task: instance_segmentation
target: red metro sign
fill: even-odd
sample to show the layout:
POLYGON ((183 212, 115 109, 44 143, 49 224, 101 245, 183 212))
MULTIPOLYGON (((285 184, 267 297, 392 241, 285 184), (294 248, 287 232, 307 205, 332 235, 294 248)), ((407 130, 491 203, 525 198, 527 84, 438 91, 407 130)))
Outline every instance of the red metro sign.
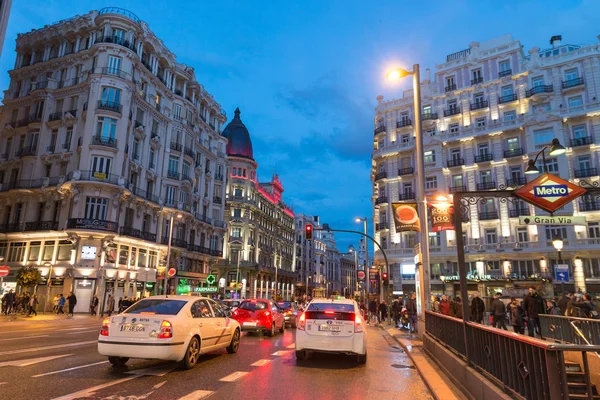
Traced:
POLYGON ((516 190, 514 194, 533 205, 546 211, 552 213, 584 194, 586 190, 554 175, 546 173, 540 176, 533 181, 516 190))

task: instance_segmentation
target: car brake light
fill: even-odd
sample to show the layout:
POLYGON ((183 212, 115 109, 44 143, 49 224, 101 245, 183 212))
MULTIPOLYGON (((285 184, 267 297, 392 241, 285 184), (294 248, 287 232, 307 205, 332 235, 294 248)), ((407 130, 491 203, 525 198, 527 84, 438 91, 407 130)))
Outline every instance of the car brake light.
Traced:
POLYGON ((325 311, 325 314, 335 314, 335 312, 331 311, 325 311))
POLYGON ((360 316, 361 315, 356 315, 355 318, 355 333, 359 333, 363 332, 362 320, 360 316))
POLYGON ((263 313, 264 316, 268 316, 271 314, 267 311, 263 313))
POLYGON ((293 313, 289 310, 285 312, 286 315, 290 315, 293 313))
POLYGON ((297 329, 300 330, 305 330, 305 313, 302 313, 297 324, 297 329))
POLYGON ((159 333, 157 337, 160 338, 172 338, 173 332, 172 325, 169 321, 163 320, 161 324, 159 333))
POLYGON ((108 330, 109 328, 110 318, 105 318, 103 321, 100 333, 103 336, 107 336, 109 335, 108 330))

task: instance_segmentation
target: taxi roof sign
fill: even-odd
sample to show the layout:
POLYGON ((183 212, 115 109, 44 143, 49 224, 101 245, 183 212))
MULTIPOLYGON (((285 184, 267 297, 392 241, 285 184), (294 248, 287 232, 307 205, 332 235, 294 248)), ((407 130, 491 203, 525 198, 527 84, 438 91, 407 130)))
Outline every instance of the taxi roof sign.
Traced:
POLYGON ((525 201, 548 212, 552 213, 584 194, 586 190, 557 176, 547 173, 540 176, 531 182, 516 190, 514 194, 525 201))

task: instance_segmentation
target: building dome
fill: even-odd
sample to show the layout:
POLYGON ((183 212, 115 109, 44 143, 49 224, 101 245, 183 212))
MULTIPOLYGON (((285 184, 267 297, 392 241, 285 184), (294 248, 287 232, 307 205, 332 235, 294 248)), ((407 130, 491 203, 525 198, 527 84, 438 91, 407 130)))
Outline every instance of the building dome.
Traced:
POLYGON ((253 150, 249 132, 243 123, 240 118, 240 109, 236 107, 234 119, 224 128, 222 135, 228 139, 228 143, 226 149, 227 154, 230 156, 244 157, 253 160, 253 150))

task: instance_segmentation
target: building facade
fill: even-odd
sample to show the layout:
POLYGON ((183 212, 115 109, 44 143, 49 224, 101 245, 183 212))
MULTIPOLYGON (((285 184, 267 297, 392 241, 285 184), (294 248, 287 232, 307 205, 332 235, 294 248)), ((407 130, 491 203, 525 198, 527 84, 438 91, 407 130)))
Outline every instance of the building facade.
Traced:
POLYGON ((12 269, 4 284, 13 286, 18 268, 25 265, 38 266, 44 278, 37 290, 44 296, 74 290, 79 300, 75 311, 88 311, 90 297, 96 292, 103 299, 108 294, 137 297, 160 292, 156 286, 157 276, 166 266, 167 242, 173 237, 170 264, 177 272, 170 281, 170 292, 180 291, 183 284, 188 288, 202 286, 214 259, 221 257, 225 231, 224 208, 227 140, 219 133, 226 118, 218 103, 196 80, 193 69, 177 62, 176 58, 152 32, 147 24, 127 10, 108 8, 71 18, 18 36, 15 67, 10 72, 10 87, 6 90, 2 112, 0 143, 2 153, 0 164, 0 226, 4 235, 0 243, 0 254, 12 269))
MULTIPOLYGON (((561 44, 561 36, 552 37, 549 49, 532 48, 524 52, 520 41, 507 35, 482 43, 474 42, 466 49, 447 56, 445 61, 437 65, 433 79, 428 69, 421 84, 426 195, 449 194, 460 191, 515 189, 534 179, 524 173, 528 161, 533 160, 539 150, 556 138, 568 149, 566 156, 546 157, 548 171, 577 184, 582 180, 598 184, 600 166, 600 84, 600 46, 596 44, 587 46, 561 44)), ((485 296, 499 289, 517 295, 532 285, 542 288, 546 294, 563 289, 600 293, 600 202, 584 196, 558 211, 554 215, 580 215, 588 218, 585 226, 520 225, 518 216, 549 215, 525 202, 516 203, 493 200, 472 205, 464 219, 465 245, 470 293, 479 290, 485 296), (557 254, 551 242, 555 236, 564 239, 563 261, 570 269, 570 281, 563 286, 553 281, 557 254)), ((375 235, 389 256, 395 292, 413 291, 415 270, 413 247, 420 238, 413 232, 396 232, 391 212, 391 202, 412 201, 416 198, 416 166, 413 118, 413 95, 410 89, 399 99, 384 101, 380 95, 376 109, 372 174, 375 235)), ((458 293, 458 276, 454 230, 429 235, 432 292, 458 293)), ((383 263, 381 252, 375 251, 376 264, 383 263)), ((543 171, 541 156, 536 166, 543 171)))
POLYGON ((12 4, 12 0, 0 0, 0 56, 2 53, 3 45, 5 40, 7 27, 8 25, 9 17, 12 4))
POLYGON ((341 253, 340 258, 341 294, 346 297, 353 297, 359 295, 359 289, 357 286, 358 259, 356 251, 352 245, 349 245, 347 253, 341 253))
POLYGON ((277 174, 272 176, 271 181, 264 183, 259 183, 257 171, 258 164, 254 159, 252 144, 249 132, 240 117, 240 110, 236 108, 234 117, 224 130, 223 135, 228 141, 226 150, 228 156, 225 218, 228 228, 225 247, 224 258, 213 273, 218 274, 222 294, 228 297, 251 298, 272 298, 276 295, 286 300, 292 299, 295 292, 295 252, 294 211, 282 201, 283 186, 277 174), (239 287, 235 287, 237 281, 239 287))

